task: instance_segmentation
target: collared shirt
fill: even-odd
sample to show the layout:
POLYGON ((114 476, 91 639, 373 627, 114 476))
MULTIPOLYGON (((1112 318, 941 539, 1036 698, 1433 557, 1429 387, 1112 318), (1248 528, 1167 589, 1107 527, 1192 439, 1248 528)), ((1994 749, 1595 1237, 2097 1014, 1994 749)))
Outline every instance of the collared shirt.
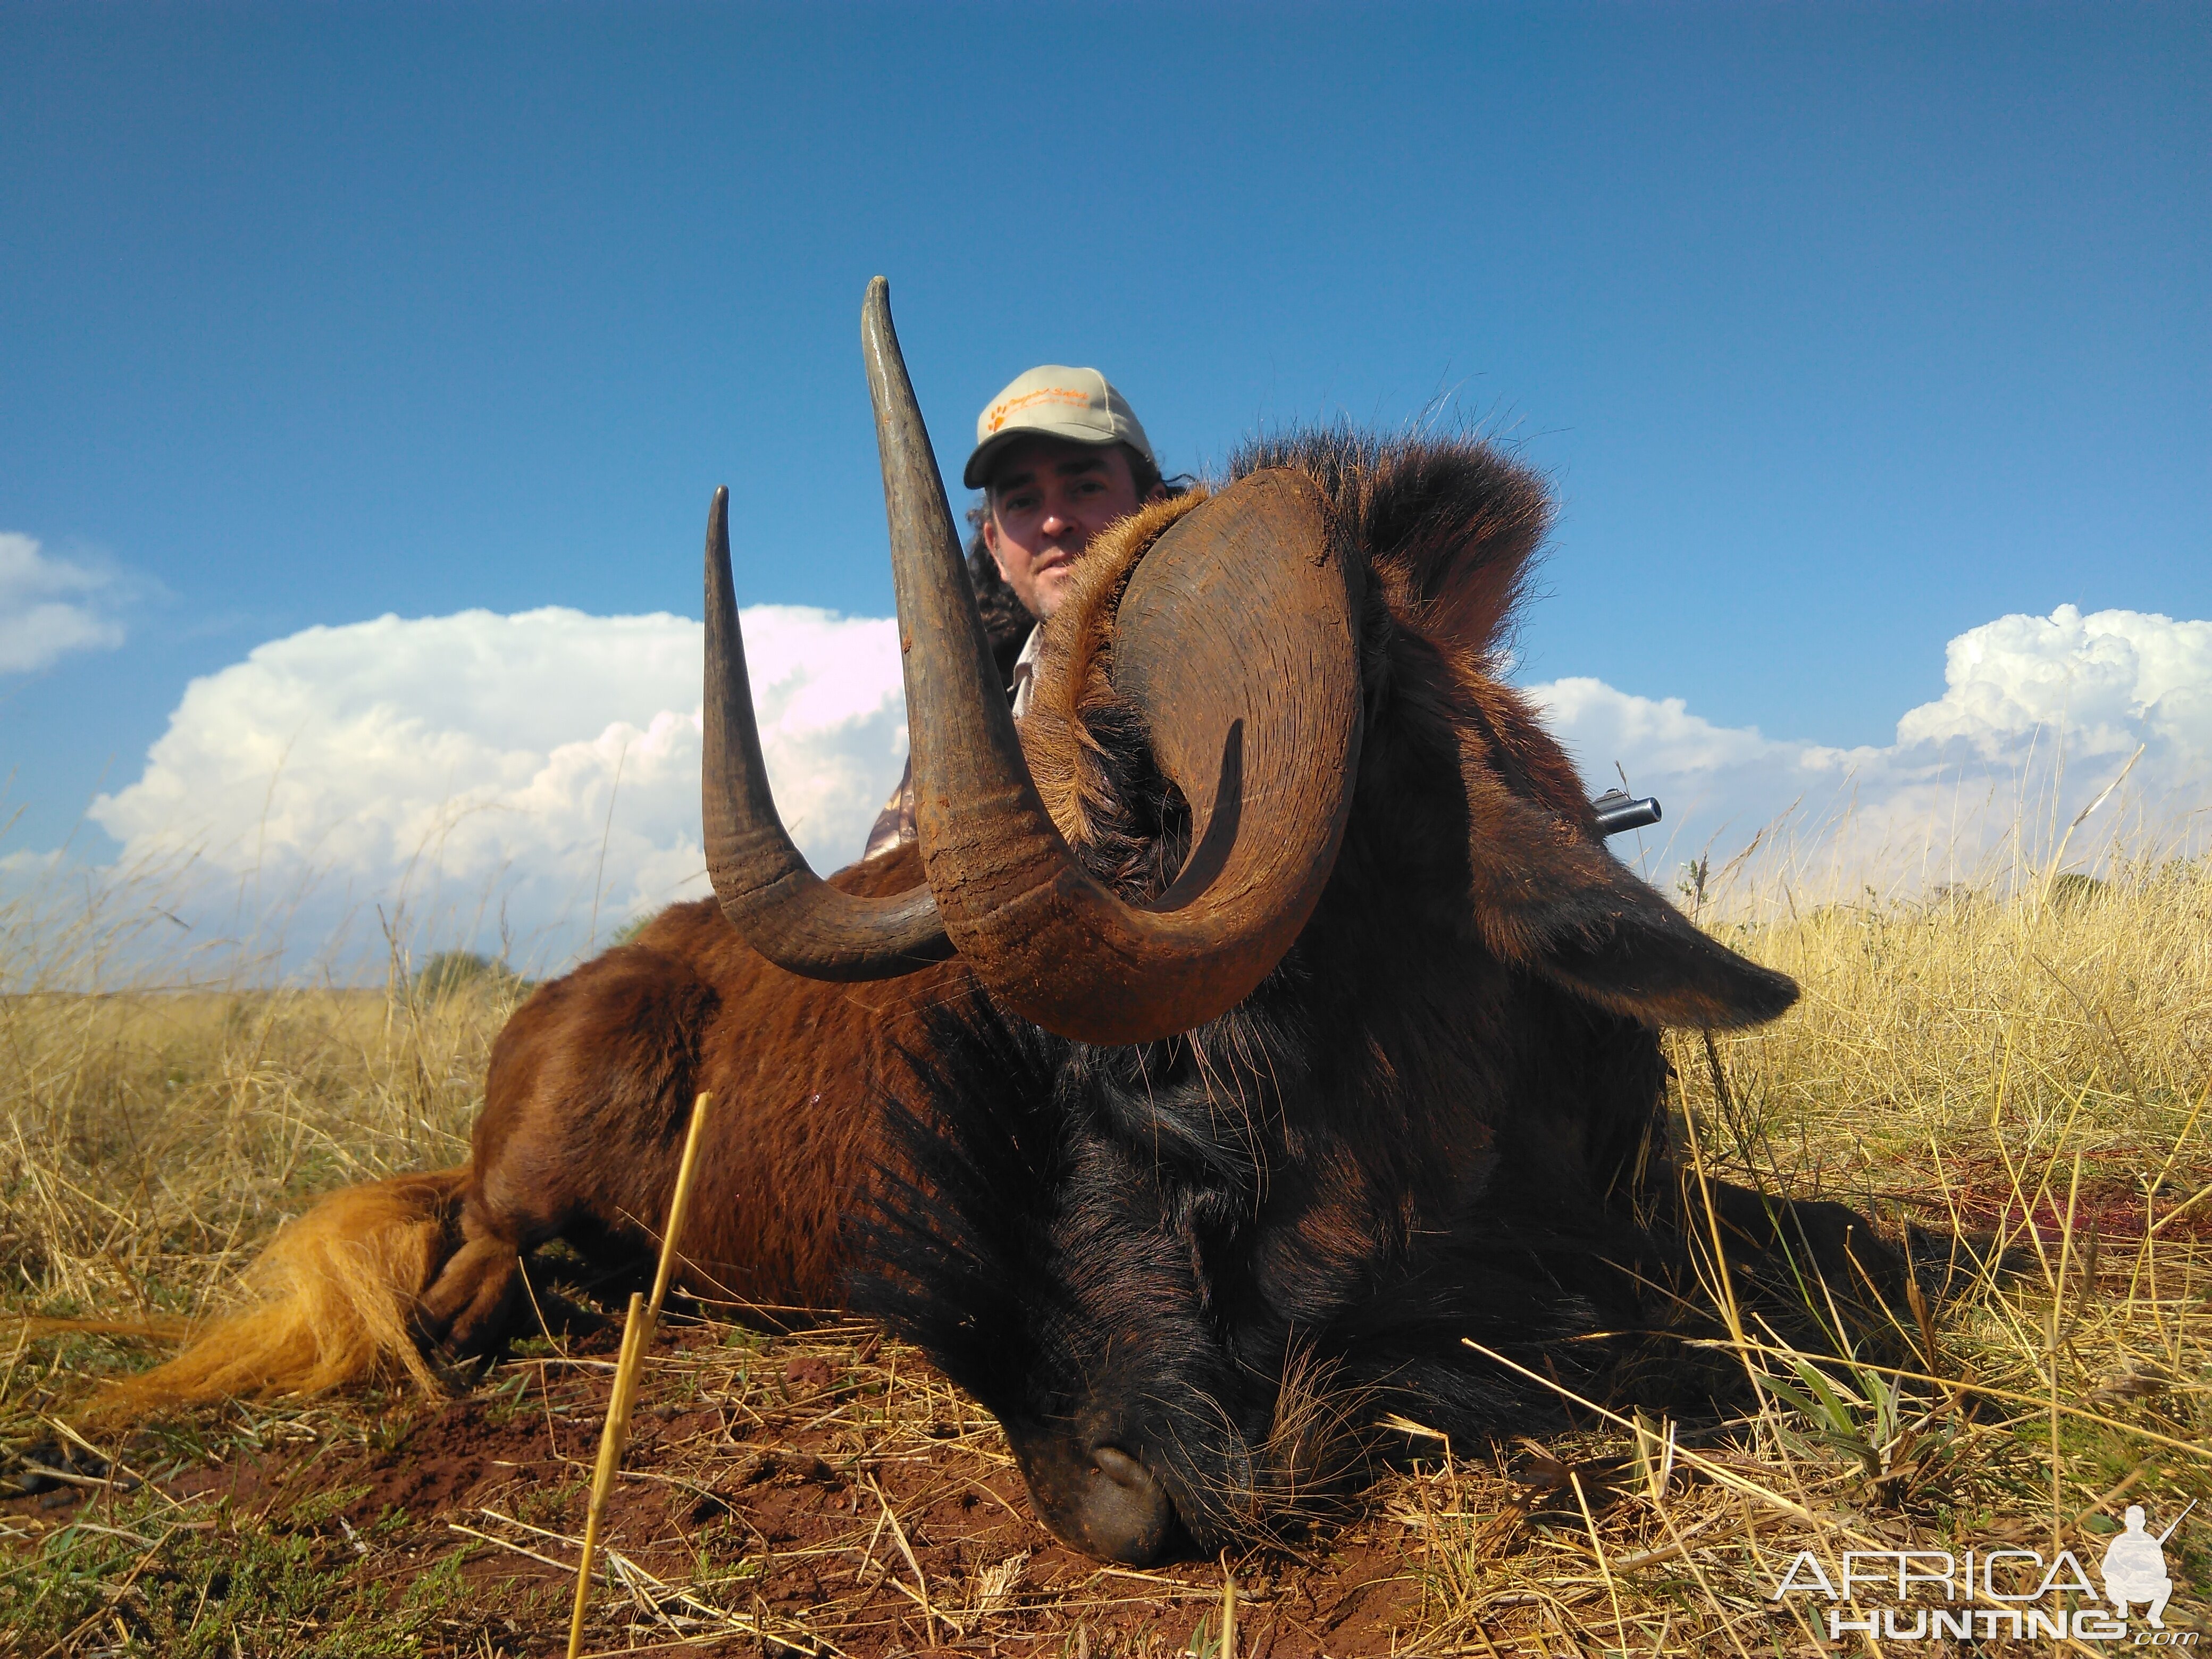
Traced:
POLYGON ((1031 697, 1036 668, 1041 652, 1042 629, 1040 625, 1031 629, 1013 665, 1012 683, 1009 690, 1013 717, 1017 720, 1023 718, 1028 710, 1031 697))

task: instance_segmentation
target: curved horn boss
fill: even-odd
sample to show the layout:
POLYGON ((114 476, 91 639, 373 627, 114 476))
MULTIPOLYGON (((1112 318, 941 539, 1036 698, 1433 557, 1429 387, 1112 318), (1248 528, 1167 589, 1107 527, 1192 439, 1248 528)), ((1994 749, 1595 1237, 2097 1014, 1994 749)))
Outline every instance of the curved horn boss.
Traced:
POLYGON ((1188 514, 1147 553, 1123 593, 1114 648, 1114 684, 1141 712, 1162 773, 1183 793, 1194 812, 1194 852, 1179 879, 1154 902, 1128 903, 1085 872, 1065 843, 1032 783, 981 627, 932 449, 893 330, 885 281, 875 278, 864 301, 862 334, 884 483, 927 894, 866 900, 829 890, 808 869, 776 818, 760 761, 728 586, 724 499, 718 495, 709 532, 706 797, 710 875, 726 915, 757 950, 793 971, 819 978, 884 977, 937 959, 947 938, 1001 1005, 1057 1034, 1095 1043, 1139 1042, 1188 1030, 1233 1008, 1274 968, 1309 918, 1329 878, 1349 811, 1360 738, 1361 697, 1350 565, 1337 545, 1327 503, 1310 479, 1289 470, 1256 473, 1188 514))

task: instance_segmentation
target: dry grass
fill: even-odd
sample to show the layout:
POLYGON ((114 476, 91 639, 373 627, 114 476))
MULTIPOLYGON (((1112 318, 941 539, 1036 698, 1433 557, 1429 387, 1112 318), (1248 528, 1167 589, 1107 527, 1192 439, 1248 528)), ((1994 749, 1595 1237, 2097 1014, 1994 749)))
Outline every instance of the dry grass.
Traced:
POLYGON ((482 1097, 483 1064, 514 994, 496 983, 467 984, 423 995, 399 979, 389 993, 320 990, 25 994, 0 999, 0 1188, 8 1200, 0 1255, 11 1298, 51 1311, 137 1309, 195 1312, 276 1224, 314 1193, 401 1171, 447 1166, 465 1160, 468 1127, 482 1097))
MULTIPOLYGON (((1773 1027, 1714 1042, 1678 1032, 1668 1041, 1707 1170, 1794 1196, 1840 1198, 1893 1220, 1996 1233, 2016 1271, 1983 1274, 1897 1332, 1909 1365, 1811 1364, 1750 1328, 1740 1351, 1767 1405, 1756 1418, 1705 1428, 1662 1483, 1668 1426, 1596 1419, 1586 1438, 1544 1449, 1559 1467, 1445 1464, 1389 1495, 1395 1511, 1430 1545, 1428 1645, 1752 1653, 1826 1644, 1825 1600, 1770 1595, 1797 1551, 1809 1550, 1838 1585, 1845 1550, 2071 1549, 2094 1576, 2121 1505, 2144 1502, 2155 1531, 2212 1489, 2212 865, 2164 861, 2119 867, 2106 879, 2029 880, 2006 900, 1957 886, 1923 900, 1809 903, 1776 884, 1736 896, 1731 943, 1802 981, 1803 1005, 1773 1027)), ((2190 1522, 2168 1544, 2171 1630, 2203 1631, 2212 1529, 2190 1522)), ((1945 1605, 1923 1588, 1914 1607, 1945 1605)))
MULTIPOLYGON (((1776 1653, 1827 1645, 1824 1601, 1768 1594, 1800 1549, 1838 1582, 1847 1549, 2071 1548, 2094 1574, 2118 1504, 2145 1502, 2155 1529, 2212 1486, 2212 865, 2120 865, 2102 882, 2045 879, 1919 899, 1809 902, 1801 885, 1759 887, 1714 910, 1741 949, 1801 978, 1804 1005, 1771 1030, 1718 1040, 1670 1036, 1684 1111, 1708 1173, 1866 1206, 1887 1220, 1997 1230, 2020 1271, 1980 1277, 1898 1330, 1904 1366, 1807 1362, 1747 1325, 1736 1357, 1759 1381, 1760 1410, 1733 1422, 1673 1425, 1586 1411, 1584 1429, 1534 1445, 1444 1448, 1376 1492, 1363 1519, 1305 1562, 1273 1555, 1227 1564, 1242 1588, 1239 1651, 1776 1653), (1381 1559, 1396 1600, 1365 1625, 1329 1625, 1325 1586, 1374 1573, 1381 1559)), ((459 1161, 509 989, 483 979, 424 993, 402 971, 383 990, 81 994, 35 988, 0 1000, 0 1261, 14 1313, 137 1320, 202 1314, 272 1226, 331 1186, 459 1161)), ((713 1503, 616 1541, 638 1574, 611 1607, 607 1645, 675 1640, 876 1653, 927 1638, 974 1651, 1218 1654, 1221 1565, 1188 1568, 1145 1586, 1046 1561, 1042 1534, 1001 1516, 1039 1555, 964 1558, 933 1516, 958 1480, 1008 1492, 1003 1450, 987 1420, 896 1348, 858 1330, 765 1344, 708 1316, 684 1346, 658 1358, 641 1404, 685 1430, 641 1452, 659 1479, 727 1496, 731 1466, 770 1440, 823 1460, 836 1479, 815 1482, 799 1462, 757 1488, 806 1492, 850 1522, 793 1547, 713 1503), (824 1418, 791 1377, 817 1364, 838 1398, 824 1418)), ((489 1601, 459 1575, 519 1546, 557 1564, 582 1522, 582 1491, 544 1480, 486 1508, 526 1526, 440 1511, 416 1516, 417 1582, 450 1557, 453 1596, 397 1651, 539 1652, 524 1589, 489 1601)), ((125 1542, 108 1568, 83 1565, 101 1535, 18 1505, 1 1520, 18 1565, 0 1584, 0 1621, 88 1651, 192 1650, 157 1639, 154 1613, 71 1628, 100 1603, 78 1579, 128 1571, 143 1552, 125 1542)), ((6 1340, 0 1436, 33 1442, 96 1376, 142 1363, 143 1343, 22 1326, 6 1340)), ((385 1399, 202 1419, 178 1468, 293 1435, 317 1457, 371 1456, 414 1405, 385 1399)), ((558 1329, 487 1384, 543 1414, 558 1468, 588 1461, 595 1370, 558 1329)), ((2202 1629, 2212 1524, 2202 1509, 2168 1542, 2174 1631, 2202 1629)), ((253 1652, 319 1651, 296 1604, 343 1586, 309 1576, 263 1627, 241 1600, 228 1626, 253 1652)), ((263 1504, 264 1544, 339 1534, 263 1504)), ((133 1537, 148 1529, 109 1491, 110 1521, 133 1537)))

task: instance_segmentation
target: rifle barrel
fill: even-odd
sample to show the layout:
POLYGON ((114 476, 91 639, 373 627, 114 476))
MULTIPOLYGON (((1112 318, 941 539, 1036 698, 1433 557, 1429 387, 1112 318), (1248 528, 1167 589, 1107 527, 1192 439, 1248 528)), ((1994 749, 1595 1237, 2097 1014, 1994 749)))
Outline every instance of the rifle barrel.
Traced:
POLYGON ((1656 798, 1633 799, 1622 790, 1613 789, 1593 800, 1600 835, 1606 837, 1659 823, 1662 816, 1660 804, 1656 798))
POLYGON ((2162 1547, 2178 1528, 2181 1522, 2194 1506, 2197 1500, 2192 1498, 2181 1513, 2155 1540, 2162 1547))

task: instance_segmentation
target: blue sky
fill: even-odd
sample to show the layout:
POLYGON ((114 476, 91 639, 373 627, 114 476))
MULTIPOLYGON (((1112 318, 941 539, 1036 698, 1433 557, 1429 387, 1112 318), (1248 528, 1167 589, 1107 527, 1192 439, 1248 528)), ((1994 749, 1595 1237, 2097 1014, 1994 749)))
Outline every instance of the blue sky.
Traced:
POLYGON ((1203 468, 1253 431, 1318 418, 1399 426, 1432 409, 1507 435, 1553 477, 1563 503, 1547 586, 1522 641, 1529 678, 1591 676, 1723 724, 1837 745, 1887 743, 1900 714, 1943 691, 1944 642, 2005 614, 2112 609, 2212 617, 2212 14, 2181 6, 733 7, 15 6, 0 21, 0 527, 102 577, 101 602, 126 641, 0 678, 0 764, 22 817, 0 848, 54 846, 94 793, 135 780, 188 683, 309 626, 484 609, 696 613, 698 542, 710 489, 730 483, 743 599, 887 613, 880 504, 856 340, 862 286, 884 271, 941 459, 957 473, 980 403, 1032 362, 1097 363, 1132 398, 1170 468, 1203 468))

